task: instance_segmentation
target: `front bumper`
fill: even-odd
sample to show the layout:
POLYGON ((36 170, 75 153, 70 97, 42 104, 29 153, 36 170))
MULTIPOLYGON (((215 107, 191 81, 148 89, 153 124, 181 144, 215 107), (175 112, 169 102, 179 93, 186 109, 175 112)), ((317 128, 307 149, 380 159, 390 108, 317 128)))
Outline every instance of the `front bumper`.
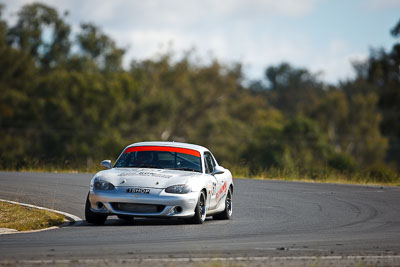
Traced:
POLYGON ((89 195, 90 207, 92 212, 110 215, 127 215, 141 217, 165 217, 186 218, 193 217, 199 194, 198 192, 193 192, 186 194, 171 194, 167 193, 162 189, 151 189, 149 194, 137 193, 127 193, 127 187, 116 187, 114 190, 108 191, 91 190, 89 195), (138 204, 139 207, 150 207, 148 208, 141 208, 134 211, 127 209, 120 209, 119 207, 129 206, 129 204, 138 204))

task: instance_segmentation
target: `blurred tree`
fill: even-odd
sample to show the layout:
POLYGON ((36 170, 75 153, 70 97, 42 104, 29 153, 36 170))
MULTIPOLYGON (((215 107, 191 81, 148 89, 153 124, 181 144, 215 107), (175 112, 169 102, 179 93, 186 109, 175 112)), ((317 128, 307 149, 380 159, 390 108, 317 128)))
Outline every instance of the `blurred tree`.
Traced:
POLYGON ((246 161, 256 173, 261 169, 267 169, 271 167, 280 168, 298 168, 303 170, 325 165, 333 152, 333 148, 327 144, 326 139, 315 121, 301 116, 298 116, 286 121, 279 120, 274 123, 267 123, 256 128, 252 138, 249 142, 248 149, 244 152, 243 156, 246 161))
POLYGON ((393 37, 400 37, 400 19, 397 24, 392 28, 391 33, 393 37))
POLYGON ((125 50, 117 47, 114 41, 109 37, 103 33, 101 31, 98 27, 90 23, 82 23, 81 26, 81 33, 78 34, 77 39, 81 49, 86 56, 90 59, 96 61, 98 65, 102 69, 106 71, 118 71, 122 70, 122 60, 125 50))
POLYGON ((251 170, 255 173, 262 169, 266 169, 270 167, 289 168, 293 166, 294 164, 290 155, 288 148, 282 140, 282 133, 285 122, 282 113, 276 110, 267 115, 269 119, 262 120, 257 127, 256 126, 250 136, 253 138, 249 138, 247 148, 243 151, 242 155, 244 162, 250 166, 251 170))
MULTIPOLYGON (((33 162, 60 163, 67 167, 74 162, 77 166, 106 157, 116 158, 122 147, 130 143, 143 140, 170 140, 197 143, 211 149, 221 163, 233 166, 247 162, 253 171, 271 167, 307 169, 331 167, 341 171, 351 172, 362 166, 380 164, 385 156, 388 141, 382 134, 390 139, 389 160, 397 157, 395 143, 399 136, 399 48, 397 43, 390 53, 384 51, 372 52, 368 61, 355 65, 357 77, 335 87, 326 85, 318 79, 318 75, 285 63, 267 68, 264 80, 252 82, 247 87, 241 64, 226 65, 215 59, 205 65, 198 60, 194 51, 188 52, 181 57, 168 52, 156 58, 132 62, 128 72, 121 67, 125 50, 118 48, 114 40, 91 23, 81 24, 81 31, 69 41, 70 28, 53 8, 40 4, 28 4, 20 10, 16 24, 10 28, 1 16, 4 7, 0 6, 0 166, 15 168, 27 166, 33 162), (81 49, 74 53, 69 48, 74 44, 81 49)), ((398 24, 392 32, 399 36, 398 24)))
POLYGON ((381 135, 379 126, 382 117, 377 108, 377 98, 376 94, 372 92, 366 93, 368 86, 362 81, 352 81, 342 85, 344 89, 331 88, 312 113, 312 117, 316 119, 328 138, 328 142, 334 147, 336 152, 351 155, 356 159, 359 164, 366 165, 379 162, 383 162, 387 147, 387 140, 381 135))
MULTIPOLYGON (((342 126, 342 132, 341 141, 343 151, 354 156, 358 163, 364 166, 375 163, 384 161, 387 149, 387 139, 380 133, 380 125, 382 117, 377 108, 378 96, 372 92, 367 94, 357 93, 348 95, 349 109, 349 113, 347 119, 342 126)), ((346 86, 348 91, 360 91, 356 88, 363 85, 355 82, 353 82, 346 86)))
POLYGON ((323 166, 326 162, 328 157, 332 151, 332 148, 327 144, 325 136, 320 130, 318 123, 308 118, 301 116, 297 116, 287 122, 282 131, 283 142, 288 146, 288 151, 290 152, 290 156, 296 167, 306 168, 310 168, 318 166, 323 166))
POLYGON ((234 162, 239 160, 241 151, 246 147, 246 143, 252 127, 257 123, 263 108, 267 108, 266 101, 262 98, 253 96, 241 86, 243 74, 240 65, 225 66, 215 60, 208 65, 202 66, 191 61, 194 55, 190 53, 175 62, 171 62, 172 54, 165 54, 155 61, 132 62, 131 74, 144 90, 146 102, 142 103, 149 107, 142 114, 142 120, 143 129, 154 134, 156 139, 183 141, 198 143, 213 149, 221 162, 234 162))
MULTIPOLYGON (((383 115, 381 126, 382 134, 388 137, 390 144, 387 157, 388 161, 394 161, 400 170, 400 87, 400 44, 398 41, 400 37, 400 20, 395 27, 391 30, 392 36, 396 38, 396 42, 390 52, 386 52, 383 50, 373 51, 370 56, 366 64, 368 72, 367 80, 376 87, 376 91, 379 97, 378 106, 383 115)), ((365 77, 359 77, 360 79, 365 77)))
POLYGON ((314 119, 318 121, 321 128, 326 134, 330 143, 335 147, 336 151, 345 151, 343 142, 342 142, 345 137, 345 130, 343 126, 345 125, 349 115, 349 104, 345 93, 339 89, 333 88, 327 92, 325 96, 321 99, 319 103, 315 108, 311 115, 314 119))
MULTIPOLYGON (((371 106, 375 112, 380 112, 382 116, 380 120, 380 133, 389 140, 389 144, 386 156, 386 161, 393 161, 395 165, 400 166, 400 124, 398 123, 400 120, 400 67, 400 44, 396 42, 391 51, 387 52, 383 49, 372 50, 368 59, 363 62, 357 62, 354 67, 357 75, 355 80, 349 83, 343 85, 348 95, 362 94, 368 96, 375 95, 377 106, 377 110, 371 106)), ((392 36, 398 39, 400 36, 400 22, 391 30, 392 36)))
POLYGON ((4 5, 2 4, 0 4, 0 48, 6 46, 6 41, 7 29, 7 25, 6 21, 3 20, 2 15, 4 7, 4 5))
POLYGON ((21 10, 18 14, 18 20, 16 25, 8 30, 8 40, 11 46, 31 55, 36 59, 36 63, 44 69, 52 68, 65 61, 68 56, 70 47, 69 35, 70 33, 70 26, 62 20, 55 9, 40 3, 34 3, 23 6, 21 10))
MULTIPOLYGON (((37 75, 33 60, 31 56, 8 46, 5 42, 0 44, 0 138, 0 166, 7 166, 16 167, 17 164, 22 161, 25 156, 26 147, 29 147, 32 141, 30 137, 37 131, 28 119, 30 115, 26 108, 30 101, 30 88, 35 82, 37 75)), ((7 30, 5 22, 0 24, 1 31, 7 30)))
POLYGON ((295 68, 287 63, 283 63, 279 65, 268 67, 265 73, 269 86, 266 91, 266 95, 269 101, 272 105, 286 114, 291 116, 299 114, 308 115, 319 101, 319 99, 323 94, 323 84, 318 79, 317 75, 312 74, 305 69, 295 68))

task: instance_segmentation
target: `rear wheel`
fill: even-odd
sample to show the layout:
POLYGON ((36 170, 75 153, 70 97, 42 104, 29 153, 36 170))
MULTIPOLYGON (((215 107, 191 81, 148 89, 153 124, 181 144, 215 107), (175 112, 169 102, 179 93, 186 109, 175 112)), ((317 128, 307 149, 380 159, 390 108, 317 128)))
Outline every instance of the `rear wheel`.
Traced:
POLYGON ((200 194, 198 202, 195 209, 195 213, 194 217, 189 221, 192 223, 197 224, 201 224, 205 221, 206 215, 206 197, 204 192, 203 190, 200 194))
POLYGON ((232 193, 231 188, 229 188, 225 201, 225 207, 224 211, 220 213, 213 216, 214 219, 227 220, 228 220, 231 218, 232 214, 232 193))
POLYGON ((107 215, 99 214, 91 211, 90 208, 89 194, 88 194, 85 207, 85 218, 87 222, 92 224, 101 225, 106 221, 107 217, 107 215))

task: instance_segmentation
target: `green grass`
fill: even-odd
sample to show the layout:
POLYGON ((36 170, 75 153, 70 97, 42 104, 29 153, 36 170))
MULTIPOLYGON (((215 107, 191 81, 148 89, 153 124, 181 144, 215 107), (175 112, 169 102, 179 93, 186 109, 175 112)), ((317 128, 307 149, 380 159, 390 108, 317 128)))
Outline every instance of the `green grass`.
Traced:
POLYGON ((0 201, 0 228, 8 228, 15 229, 19 231, 23 231, 32 230, 42 229, 62 224, 64 221, 64 216, 50 211, 37 209, 9 203, 0 201))
MULTIPOLYGON (((254 170, 245 165, 238 165, 232 164, 223 166, 231 170, 234 178, 246 178, 272 180, 299 181, 307 182, 330 183, 373 185, 400 186, 400 174, 386 166, 374 166, 364 169, 358 169, 350 171, 342 171, 326 167, 320 167, 304 169, 296 168, 273 168, 254 170)), ((4 170, 13 171, 40 172, 80 173, 95 173, 106 168, 100 166, 99 161, 93 160, 84 164, 72 163, 48 163, 28 162, 23 166, 16 168, 11 167, 4 170)))
POLYGON ((249 168, 241 166, 232 166, 227 168, 230 169, 234 177, 251 178, 255 179, 270 180, 299 181, 305 182, 328 183, 350 184, 373 185, 400 186, 400 178, 399 174, 387 169, 373 168, 365 170, 359 170, 352 172, 345 172, 327 168, 309 169, 302 170, 300 169, 291 169, 287 168, 283 169, 275 168, 270 168, 266 170, 251 171, 249 168))

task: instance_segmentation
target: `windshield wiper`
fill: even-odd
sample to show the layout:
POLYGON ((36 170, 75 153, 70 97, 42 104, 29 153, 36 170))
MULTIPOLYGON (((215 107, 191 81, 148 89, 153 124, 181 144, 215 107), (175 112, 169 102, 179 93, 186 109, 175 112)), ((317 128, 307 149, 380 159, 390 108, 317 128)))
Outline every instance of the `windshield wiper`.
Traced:
POLYGON ((199 172, 201 171, 192 168, 186 167, 183 167, 179 168, 170 168, 168 169, 176 170, 191 171, 195 172, 199 172))

